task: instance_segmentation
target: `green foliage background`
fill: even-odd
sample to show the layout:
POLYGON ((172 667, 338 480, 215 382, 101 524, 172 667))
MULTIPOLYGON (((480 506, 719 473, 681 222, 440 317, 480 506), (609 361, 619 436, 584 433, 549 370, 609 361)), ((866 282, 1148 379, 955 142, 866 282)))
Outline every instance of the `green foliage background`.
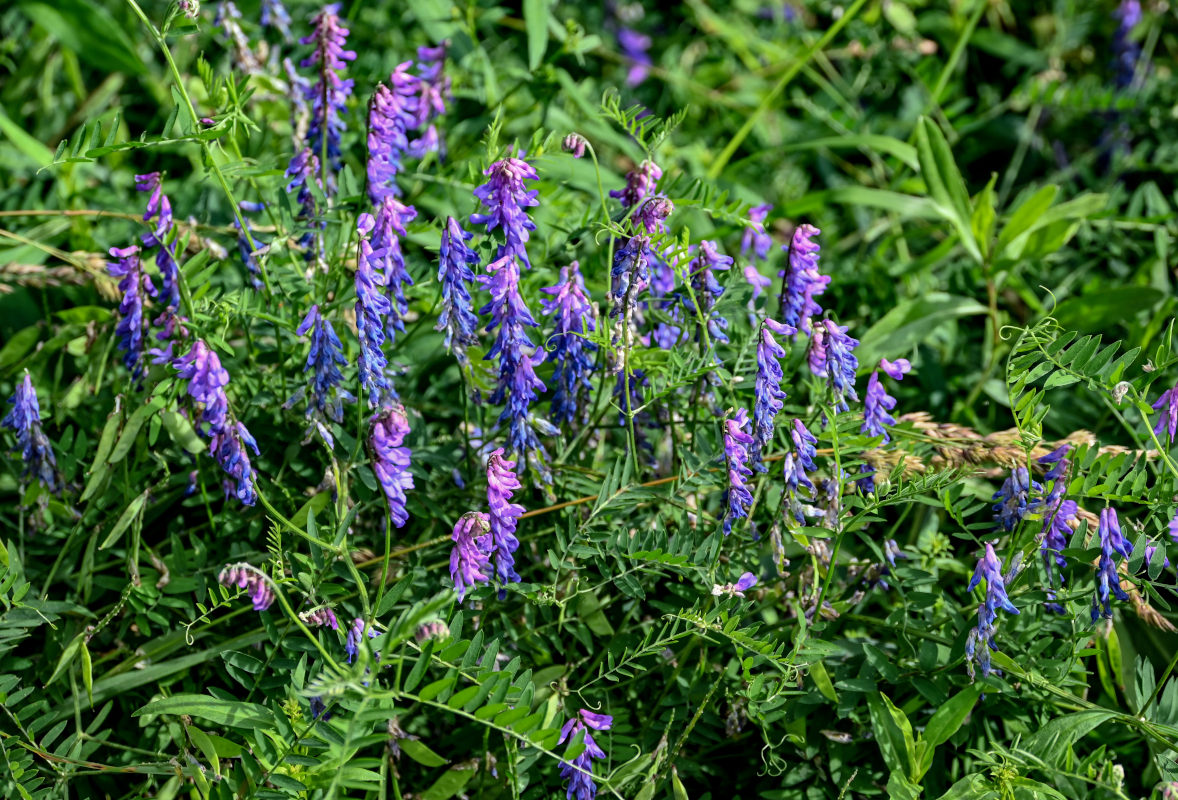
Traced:
MULTIPOLYGON (((1173 383, 1176 32, 1173 8, 1150 4, 1134 35, 1144 65, 1131 89, 1114 90, 1112 3, 902 0, 762 6, 759 2, 651 4, 634 27, 652 37, 650 78, 629 87, 613 9, 595 3, 345 2, 355 83, 338 202, 327 219, 328 274, 306 280, 283 173, 291 155, 289 105, 278 70, 243 75, 206 5, 194 27, 164 4, 21 0, 0 8, 0 384, 6 398, 29 369, 69 492, 59 499, 23 485, 18 455, 0 470, 0 787, 3 797, 563 797, 558 762, 578 754, 555 744, 563 720, 584 706, 615 716, 598 773, 602 796, 648 798, 1156 798, 1178 775, 1174 570, 1141 558, 1147 540, 1169 549, 1178 471, 1147 405, 1173 383), (899 408, 952 426, 949 446, 911 419, 896 428, 888 468, 907 458, 870 497, 847 492, 834 530, 784 525, 779 467, 759 483, 754 522, 723 538, 721 420, 693 399, 713 360, 705 348, 636 352, 662 439, 659 468, 633 464, 607 388, 596 396, 594 426, 552 441, 554 485, 520 492, 523 581, 501 601, 486 589, 461 606, 447 582, 449 531, 463 513, 483 507, 484 482, 463 426, 492 428, 496 410, 469 404, 462 376, 436 333, 436 249, 445 216, 468 217, 483 167, 517 143, 542 177, 524 296, 538 315, 540 291, 575 257, 606 320, 611 238, 620 210, 600 197, 646 156, 662 165, 675 241, 716 240, 736 256, 748 206, 773 203, 768 228, 780 245, 800 221, 821 227, 826 308, 860 340, 861 381, 880 357, 910 357, 916 369, 894 392, 899 408), (449 39, 453 100, 441 122, 447 152, 410 165, 400 183, 418 212, 407 239, 413 321, 390 355, 412 423, 411 523, 386 537, 383 500, 364 452, 361 414, 336 429, 336 451, 301 443, 303 415, 281 405, 304 381, 305 344, 293 332, 311 302, 351 306, 355 216, 364 210, 364 107, 375 85, 423 45, 449 39), (115 351, 116 298, 104 255, 143 231, 132 175, 160 169, 179 221, 195 330, 217 348, 233 379, 230 399, 263 448, 255 464, 266 503, 250 510, 220 498, 220 473, 179 411, 173 371, 155 366, 137 391, 115 351), (1045 614, 1035 518, 997 540, 988 503, 1009 464, 1082 429, 1068 493, 1090 512, 1114 504, 1134 542, 1134 597, 1110 623, 1089 621, 1096 547, 1082 525, 1070 544, 1063 617, 1045 614), (215 583, 223 564, 264 563, 293 608, 305 597, 375 621, 384 633, 353 667, 342 664, 342 634, 303 631, 278 604, 262 615, 215 583), (971 683, 962 652, 982 593, 965 591, 983 539, 1030 565, 1008 587, 1022 614, 1001 618, 995 675, 971 683), (253 291, 235 254, 234 198, 267 202, 267 291, 253 291), (906 553, 883 587, 863 581, 890 538, 906 553), (592 142, 599 165, 560 152, 559 139, 575 130, 592 142), (711 595, 748 569, 761 579, 746 599, 711 595), (1013 428, 958 465, 944 451, 1013 428), (319 486, 333 459, 345 477, 342 499, 319 486), (445 621, 449 637, 418 643, 420 625, 445 621), (333 719, 311 720, 309 697, 328 699, 333 719)), ((717 409, 752 406, 755 344, 739 257, 720 307, 733 324, 714 391, 717 409)), ((825 477, 858 467, 875 447, 853 408, 820 435, 825 477)), ((814 423, 829 406, 796 344, 787 363, 787 415, 814 423)), ((257 27, 257 3, 239 3, 251 42, 299 59, 309 50, 257 27)), ((297 36, 316 7, 291 1, 297 36)), ((481 365, 468 379, 487 390, 495 375, 481 365)), ((479 232, 475 240, 485 265, 493 243, 479 232)))

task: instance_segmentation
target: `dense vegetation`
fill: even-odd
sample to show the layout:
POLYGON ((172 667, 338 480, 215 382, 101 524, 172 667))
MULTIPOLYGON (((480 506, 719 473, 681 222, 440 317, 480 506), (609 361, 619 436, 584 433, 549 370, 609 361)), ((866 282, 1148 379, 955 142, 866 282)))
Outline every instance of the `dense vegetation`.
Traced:
POLYGON ((1162 3, 881 0, 651 4, 415 0, 373 3, 21 0, 0 10, 0 384, 4 467, 0 471, 0 797, 761 798, 1157 798, 1178 796, 1177 560, 1178 556, 1178 361, 1173 342, 1176 11, 1162 3))

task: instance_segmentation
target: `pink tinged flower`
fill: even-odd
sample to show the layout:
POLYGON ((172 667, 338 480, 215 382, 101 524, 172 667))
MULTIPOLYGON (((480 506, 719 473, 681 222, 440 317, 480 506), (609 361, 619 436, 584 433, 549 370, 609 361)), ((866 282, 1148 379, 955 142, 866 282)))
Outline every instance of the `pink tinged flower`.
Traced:
POLYGON ((487 464, 489 518, 491 541, 491 553, 498 579, 503 584, 522 581, 514 566, 514 552, 518 549, 519 543, 516 533, 517 523, 524 510, 522 506, 511 501, 514 492, 522 486, 514 471, 516 462, 505 458, 503 449, 499 448, 490 454, 487 464))
POLYGON ((339 630, 339 622, 337 616, 330 607, 322 606, 299 614, 301 620, 308 625, 319 627, 326 627, 335 630, 339 630))
POLYGON ((581 135, 577 133, 570 133, 564 139, 562 145, 564 151, 572 154, 574 158, 582 158, 585 154, 588 143, 586 139, 581 135))
POLYGON ((453 528, 452 539, 455 543, 452 549, 450 561, 450 574, 460 601, 464 598, 466 591, 476 584, 489 582, 491 574, 490 556, 494 550, 491 532, 490 515, 482 512, 470 512, 462 516, 453 528))
POLYGON ((634 207, 645 197, 652 192, 657 182, 663 175, 661 168, 654 162, 650 160, 644 160, 633 170, 627 173, 626 180, 626 185, 623 189, 610 191, 610 196, 619 199, 623 207, 628 209, 634 207))
POLYGON ((374 471, 386 497, 393 525, 400 528, 407 522, 409 515, 406 507, 407 491, 414 488, 414 481, 409 469, 411 461, 411 451, 403 444, 410 430, 404 407, 396 403, 372 417, 369 441, 372 452, 374 471))
POLYGON ((902 358, 892 362, 885 358, 880 360, 880 368, 890 377, 898 381, 902 380, 904 376, 911 371, 911 363, 906 359, 902 358))
POLYGON ((218 576, 218 582, 222 585, 228 587, 234 586, 247 592, 252 600, 254 610, 258 611, 267 610, 276 598, 275 592, 271 586, 269 578, 261 571, 247 563, 236 563, 225 567, 218 576))

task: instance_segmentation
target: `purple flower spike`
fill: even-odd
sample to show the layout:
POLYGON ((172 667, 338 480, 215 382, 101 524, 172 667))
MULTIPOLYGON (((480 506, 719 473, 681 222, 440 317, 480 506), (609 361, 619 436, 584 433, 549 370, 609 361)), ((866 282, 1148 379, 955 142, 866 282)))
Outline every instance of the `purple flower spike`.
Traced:
POLYGON ((247 452, 248 447, 258 454, 257 442, 243 424, 230 417, 225 387, 229 384, 229 374, 221 365, 219 358, 202 340, 197 339, 188 354, 174 360, 173 365, 181 379, 188 382, 187 395, 203 408, 197 427, 210 440, 209 449, 213 457, 236 483, 236 488, 228 480, 225 485, 225 497, 234 496, 247 507, 256 504, 253 470, 247 452))
POLYGON ((440 151, 444 158, 444 149, 441 144, 436 126, 429 123, 446 112, 446 102, 450 96, 451 80, 444 73, 444 64, 448 41, 434 47, 420 46, 417 51, 419 79, 415 123, 415 128, 422 131, 421 136, 409 145, 409 152, 418 157, 423 157, 428 151, 440 151))
POLYGON ((407 235, 405 225, 417 216, 416 208, 400 203, 395 197, 388 195, 378 205, 371 239, 372 249, 369 259, 371 267, 382 276, 390 302, 390 308, 386 327, 391 341, 396 332, 404 332, 403 318, 408 311, 408 304, 404 292, 406 286, 412 286, 414 282, 407 271, 399 238, 407 235))
POLYGON ((369 441, 373 458, 373 468, 386 497, 393 525, 398 528, 403 527, 409 517, 406 507, 406 492, 414 487, 414 481, 409 469, 411 461, 411 450, 403 444, 410 430, 404 407, 397 403, 375 415, 371 420, 371 430, 369 441))
POLYGON ((886 428, 895 425, 896 421, 889 412, 896 407, 897 400, 888 394, 879 380, 877 371, 873 371, 869 379, 865 398, 864 421, 860 431, 865 434, 874 437, 882 435, 884 443, 891 440, 886 428))
POLYGON ((901 381, 905 375, 911 371, 911 363, 906 359, 902 358, 892 362, 885 358, 880 360, 880 368, 890 377, 897 381, 901 381))
MULTIPOLYGON (((341 166, 341 136, 346 127, 343 117, 347 110, 347 100, 352 91, 353 80, 341 78, 340 74, 356 56, 355 52, 344 49, 349 32, 339 17, 339 3, 325 5, 311 20, 315 31, 300 40, 301 45, 315 45, 312 53, 299 64, 304 68, 318 66, 319 82, 307 94, 306 99, 311 103, 311 119, 307 143, 313 153, 322 154, 325 148, 331 168, 337 172, 341 166)), ((334 187, 328 179, 328 191, 334 187)))
POLYGON ((994 639, 996 631, 994 625, 997 620, 997 610, 1001 609, 1016 615, 1020 613, 1007 596, 1001 561, 996 556, 992 543, 986 542, 984 553, 966 590, 972 592, 982 579, 986 579, 987 587, 985 599, 978 609, 978 625, 968 634, 965 649, 969 674, 974 678, 974 661, 980 667, 983 677, 988 676, 992 669, 991 665, 990 650, 999 650, 994 639))
POLYGON ((1140 0, 1123 0, 1113 15, 1118 23, 1113 39, 1115 82, 1118 89, 1124 90, 1132 87, 1136 77, 1138 61, 1141 55, 1141 45, 1130 36, 1134 28, 1142 21, 1143 15, 1140 0))
MULTIPOLYGON (((306 417, 310 418, 314 416, 322 432, 327 433, 322 424, 325 420, 341 422, 343 415, 342 406, 344 402, 355 402, 355 397, 341 387, 344 377, 340 368, 348 363, 342 352, 342 345, 331 323, 322 316, 317 305, 313 305, 296 331, 297 336, 304 336, 311 332, 311 344, 303 372, 312 372, 312 382, 309 394, 302 390, 287 403, 288 408, 302 396, 307 395, 306 417)), ((332 438, 328 433, 324 438, 331 447, 332 438)))
POLYGON ((633 309, 635 297, 650 285, 650 239, 645 235, 639 234, 631 238, 615 251, 613 266, 611 272, 612 284, 611 299, 615 305, 611 312, 611 316, 624 317, 627 311, 633 309))
POLYGON ((1154 431, 1159 436, 1166 430, 1169 435, 1169 441, 1174 443, 1178 427, 1178 385, 1164 392, 1151 407, 1162 412, 1155 426, 1154 431))
POLYGON ((505 458, 503 449, 499 448, 491 453, 487 462, 488 496, 491 553, 499 582, 503 584, 522 581, 514 566, 514 553, 520 544, 515 534, 518 520, 524 510, 522 506, 511 502, 512 494, 522 486, 514 471, 516 463, 505 458))
POLYGON ((1123 537, 1116 512, 1111 508, 1106 508, 1101 511, 1098 530, 1101 547, 1101 554, 1098 565, 1098 582, 1092 605, 1091 613, 1093 623, 1100 617, 1112 619, 1110 592, 1120 601, 1125 602, 1130 599, 1128 593, 1122 588, 1117 569, 1118 556, 1128 559, 1132 552, 1132 545, 1123 537))
POLYGON ((750 250, 753 254, 753 258, 757 260, 767 260, 772 243, 772 237, 766 232, 763 222, 773 207, 770 203, 749 208, 748 216, 753 226, 743 229, 741 244, 741 257, 748 257, 750 250))
MULTIPOLYGON (((551 407, 551 418, 554 423, 571 423, 577 420, 580 397, 591 389, 590 375, 593 369, 593 354, 597 349, 596 345, 586 339, 586 334, 596 329, 597 311, 586 292, 577 261, 561 269, 561 281, 555 286, 541 289, 552 298, 541 300, 544 315, 553 316, 555 325, 552 337, 554 345, 547 359, 556 365, 553 375, 555 389, 551 407)), ((586 406, 582 416, 587 420, 589 410, 586 406)))
POLYGON ((453 352, 460 365, 467 365, 466 348, 478 341, 476 330, 479 323, 473 309, 470 288, 475 279, 471 266, 479 263, 479 256, 465 243, 474 235, 463 230, 454 217, 449 217, 440 240, 438 279, 442 287, 442 307, 435 330, 445 331, 444 345, 453 352))
POLYGON ((488 233, 501 228, 506 242, 497 249, 497 260, 509 255, 519 258, 527 268, 532 268, 526 252, 526 244, 535 225, 527 216, 525 209, 537 205, 538 190, 528 190, 524 182, 538 180, 538 175, 532 166, 519 158, 508 157, 492 164, 483 173, 489 177, 487 182, 474 190, 474 194, 479 201, 488 208, 488 213, 477 213, 470 216, 471 225, 485 225, 488 233))
POLYGON ((805 524, 798 493, 799 486, 806 488, 809 496, 813 497, 815 487, 806 473, 817 469, 814 459, 817 453, 815 447, 817 440, 800 420, 795 418, 790 433, 794 447, 792 452, 786 453, 783 460, 783 476, 785 484, 785 497, 783 501, 783 509, 787 507, 798 524, 805 524))
POLYGON ((326 223, 317 219, 317 204, 315 196, 311 189, 312 183, 322 189, 323 185, 318 176, 319 170, 319 158, 308 148, 303 148, 294 156, 284 175, 290 180, 286 187, 287 194, 298 189, 297 202, 300 208, 296 218, 308 226, 308 230, 299 237, 298 243, 305 251, 305 259, 309 262, 324 254, 312 247, 316 240, 316 230, 322 230, 326 223))
POLYGON ((581 708, 578 715, 568 720, 562 728, 558 744, 562 744, 573 739, 579 733, 583 732, 584 750, 570 762, 561 764, 561 778, 568 781, 567 794, 568 800, 594 800, 597 790, 592 773, 594 760, 603 759, 607 756, 590 734, 590 730, 603 731, 612 728, 613 720, 612 716, 594 713, 581 708))
POLYGON ((469 588, 479 583, 488 583, 491 577, 490 555, 495 551, 492 540, 490 516, 482 512, 468 512, 453 527, 452 539, 455 543, 452 549, 450 561, 450 574, 460 602, 469 588))
POLYGON ((525 457, 546 482, 551 479, 543 465, 546 452, 539 439, 530 416, 530 407, 545 386, 536 375, 534 367, 544 359, 544 353, 533 345, 525 329, 537 326, 519 291, 519 269, 515 254, 509 251, 487 267, 490 276, 483 279, 493 299, 479 313, 492 315, 487 331, 497 330, 496 340, 484 359, 499 359, 499 378, 497 387, 490 399, 493 404, 505 406, 498 420, 509 425, 508 441, 513 455, 525 457))
POLYGON ((822 314, 822 307, 813 299, 823 293, 831 278, 820 273, 818 267, 820 246, 813 240, 821 231, 808 223, 797 227, 788 246, 788 268, 778 274, 784 279, 784 289, 781 299, 783 321, 804 332, 810 332, 810 318, 822 314))
MULTIPOLYGON (((370 625, 368 626, 362 618, 356 617, 346 635, 345 650, 347 656, 346 663, 351 664, 359 653, 360 647, 365 638, 370 639, 376 638, 383 633, 370 625)), ((374 654, 377 660, 379 660, 379 654, 374 654)))
POLYGON ((571 154, 575 158, 580 158, 584 157, 588 143, 584 136, 575 132, 567 135, 563 141, 562 146, 563 150, 571 154))
POLYGON ((403 154, 409 148, 408 131, 416 126, 418 79, 407 72, 412 62, 404 62, 393 69, 388 84, 380 84, 374 92, 369 109, 368 152, 367 168, 369 197, 375 205, 387 196, 401 194, 394 179, 401 169, 403 154))
POLYGON ((996 501, 993 506, 994 518, 1007 532, 1012 531, 1028 512, 1028 497, 1032 490, 1037 493, 1042 491, 1042 485, 1031 479, 1028 470, 1024 467, 1019 467, 1012 470, 1010 475, 1004 482, 999 491, 994 494, 992 499, 996 501))
POLYGON ((299 614, 301 620, 308 625, 318 627, 327 627, 334 631, 339 629, 339 622, 337 617, 332 608, 325 606, 321 606, 299 614))
POLYGON ((814 325, 811 334, 811 344, 808 358, 811 371, 818 377, 827 378, 834 393, 835 407, 837 411, 848 411, 847 397, 858 400, 854 387, 858 361, 853 351, 859 344, 858 340, 848 336, 846 326, 839 326, 830 320, 822 320, 814 325))
POLYGON ((155 172, 135 176, 136 190, 151 193, 143 218, 146 223, 156 218, 155 227, 140 236, 144 248, 156 248, 156 263, 160 273, 160 286, 158 290, 149 280, 145 284, 149 295, 163 302, 167 308, 174 310, 179 308, 181 300, 179 285, 179 270, 175 254, 175 244, 166 241, 175 224, 169 199, 163 192, 161 172, 155 172))
POLYGON ((744 409, 739 409, 733 418, 725 420, 724 448, 728 477, 727 504, 728 508, 724 519, 723 528, 725 536, 730 534, 733 524, 737 519, 746 517, 753 498, 746 481, 753 474, 747 465, 749 454, 749 448, 753 443, 753 438, 748 432, 748 414, 744 409))
POLYGON ((139 247, 134 245, 126 248, 111 248, 109 252, 114 260, 108 262, 107 269, 110 275, 121 279, 118 286, 123 295, 119 308, 121 318, 116 327, 116 333, 119 338, 119 349, 124 352, 123 362, 130 372, 136 385, 140 384, 143 374, 143 315, 144 305, 141 290, 144 280, 141 270, 139 256, 139 247))
POLYGON ((754 419, 753 431, 754 443, 751 454, 753 468, 760 472, 767 472, 767 467, 763 464, 762 455, 773 439, 776 415, 782 410, 787 394, 782 388, 783 372, 780 361, 787 353, 774 338, 773 334, 789 336, 797 333, 794 328, 767 318, 762 324, 757 347, 757 362, 758 368, 755 386, 754 419))
POLYGON ((661 168, 654 162, 650 160, 644 160, 633 170, 626 174, 626 185, 623 189, 610 191, 610 196, 619 199, 623 207, 627 209, 634 207, 645 197, 653 191, 656 183, 663 175, 661 168))
MULTIPOLYGON (((646 198, 639 204, 632 217, 635 229, 651 234, 661 233, 667 230, 666 221, 674 210, 673 203, 667 198, 661 195, 655 195, 646 198)), ((657 260, 657 257, 650 260, 657 260)))
POLYGON ((617 32, 617 40, 624 57, 629 61, 629 67, 627 71, 626 82, 628 86, 635 87, 644 82, 649 73, 652 62, 649 52, 652 41, 650 37, 632 29, 624 27, 617 32))
MULTIPOLYGON (((693 293, 710 338, 714 342, 729 342, 726 332, 729 325, 728 320, 715 312, 718 299, 724 292, 715 275, 716 270, 727 270, 734 264, 734 259, 719 252, 715 243, 705 240, 700 243, 698 255, 689 265, 693 293)), ((689 300, 685 300, 685 306, 690 313, 695 314, 696 310, 689 300)))
POLYGON ((380 270, 380 259, 368 237, 376 224, 370 214, 361 214, 357 224, 360 241, 355 283, 357 299, 355 307, 357 331, 361 346, 358 363, 361 386, 367 394, 370 407, 375 408, 383 406, 386 399, 398 397, 386 372, 387 360, 383 352, 385 337, 385 320, 392 308, 388 299, 382 291, 384 277, 380 270))
POLYGON ((59 495, 61 488, 54 452, 50 443, 43 431, 37 397, 29 374, 26 368, 23 378, 18 381, 14 396, 8 401, 13 406, 0 422, 0 426, 12 430, 15 434, 18 449, 25 464, 22 479, 34 475, 51 492, 59 495))
POLYGON ((260 570, 247 563, 236 563, 225 567, 218 576, 218 582, 225 587, 235 586, 246 591, 250 596, 255 611, 262 611, 268 609, 276 597, 269 578, 260 570))
POLYGON ((1078 507, 1074 501, 1058 499, 1053 505, 1049 506, 1044 516, 1041 538, 1041 553, 1047 573, 1049 587, 1055 583, 1055 568, 1059 568, 1058 579, 1059 584, 1063 585, 1063 575, 1062 570, 1066 565, 1066 560, 1060 552, 1068 546, 1068 539, 1072 532, 1072 523, 1077 519, 1078 507))

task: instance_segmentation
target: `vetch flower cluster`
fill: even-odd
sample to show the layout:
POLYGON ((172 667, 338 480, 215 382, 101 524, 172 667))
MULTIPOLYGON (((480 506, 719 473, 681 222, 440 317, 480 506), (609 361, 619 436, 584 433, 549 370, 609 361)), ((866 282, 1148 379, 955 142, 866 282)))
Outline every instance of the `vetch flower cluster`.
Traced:
POLYGON ((754 441, 753 437, 748 432, 748 413, 744 408, 738 409, 734 417, 725 420, 723 440, 728 479, 728 486, 726 499, 727 509, 723 524, 724 535, 730 534, 733 525, 736 520, 747 516, 753 498, 746 481, 752 475, 752 471, 748 466, 749 450, 754 441))
MULTIPOLYGON (((518 548, 519 542, 516 536, 517 523, 524 510, 521 505, 511 502, 513 493, 522 486, 514 471, 516 463, 505 458, 503 449, 499 448, 492 452, 488 458, 486 470, 488 485, 487 494, 488 498, 491 554, 499 583, 520 582, 521 578, 514 568, 514 553, 518 548)), ((505 592, 501 587, 500 596, 505 596, 505 592)))
MULTIPOLYGON (((332 171, 338 171, 341 166, 341 138, 346 126, 343 116, 347 110, 347 100, 352 91, 353 80, 341 78, 340 73, 347 68, 347 62, 356 59, 355 51, 344 50, 349 32, 339 17, 340 4, 334 3, 325 6, 312 18, 313 32, 299 41, 303 45, 315 45, 312 53, 299 64, 302 68, 318 67, 319 80, 307 93, 306 98, 311 104, 311 120, 306 142, 313 153, 320 155, 325 153, 332 171)), ((333 179, 329 175, 325 183, 328 193, 334 191, 333 179)))
POLYGON ((1130 599, 1128 593, 1122 588, 1117 569, 1120 556, 1128 561, 1132 553, 1133 547, 1123 536, 1116 511, 1107 507, 1101 510, 1098 529, 1101 552, 1097 569, 1097 585, 1091 608, 1091 618, 1094 623, 1101 617, 1112 619, 1110 592, 1120 601, 1125 602, 1130 599))
POLYGON ((34 476, 51 492, 60 494, 61 484, 52 445, 43 431, 38 400, 27 368, 23 376, 17 383, 14 395, 8 402, 13 406, 0 421, 0 425, 14 432, 21 457, 25 465, 21 479, 34 476))
POLYGON ((569 763, 561 763, 561 777, 568 781, 567 796, 570 800, 593 800, 597 791, 592 775, 594 760, 603 759, 607 756, 591 735, 590 730, 600 731, 609 730, 614 722, 612 716, 591 712, 582 708, 576 716, 568 720, 562 728, 558 744, 572 741, 578 733, 583 733, 584 750, 569 763))
POLYGON ((827 379, 834 394, 834 404, 836 411, 848 411, 847 397, 858 400, 854 385, 858 362, 854 352, 860 341, 847 335, 847 327, 838 325, 830 320, 821 320, 813 325, 808 359, 810 368, 815 376, 827 379))
POLYGON ((226 497, 234 496, 246 506, 253 506, 256 501, 253 470, 246 447, 258 453, 256 441, 242 422, 233 420, 229 412, 228 400, 225 389, 230 379, 228 372, 223 368, 217 355, 201 340, 197 338, 188 354, 174 360, 173 365, 181 379, 187 381, 187 395, 203 408, 197 428, 210 440, 209 452, 236 484, 226 481, 225 486, 226 497))
POLYGON ((407 522, 409 514, 406 507, 407 491, 414 488, 414 481, 409 469, 411 461, 411 451, 403 444, 410 431, 404 407, 399 404, 393 404, 375 415, 370 421, 371 427, 369 442, 372 451, 374 471, 386 497, 393 525, 400 528, 407 522))
POLYGON ((308 625, 318 627, 327 627, 334 631, 339 629, 339 622, 337 617, 332 608, 325 606, 321 606, 298 614, 302 621, 308 625))
POLYGON ((414 283, 407 270, 399 238, 407 235, 405 225, 417 216, 416 209, 401 203, 391 195, 385 197, 377 206, 371 238, 371 251, 368 255, 369 266, 382 277, 390 305, 387 317, 386 329, 391 340, 396 332, 404 332, 404 317, 408 311, 408 303, 404 293, 406 287, 414 283))
MULTIPOLYGON (((562 268, 560 282, 555 286, 541 289, 551 298, 541 300, 544 315, 553 317, 555 325, 553 335, 554 345, 547 359, 555 364, 553 379, 555 386, 551 407, 551 421, 557 424, 577 421, 580 397, 591 388, 590 374, 593 368, 593 354, 598 347, 585 338, 587 333, 596 330, 597 311, 587 294, 577 261, 562 268)), ((587 419, 587 407, 583 414, 587 419)))
POLYGON ((465 243, 474 235, 462 229, 454 217, 449 217, 441 236, 438 277, 442 292, 442 300, 436 330, 444 332, 444 343, 453 353, 461 366, 467 365, 466 348, 478 341, 477 332, 478 320, 473 309, 470 288, 476 278, 471 267, 479 262, 479 256, 465 243))
MULTIPOLYGON (((359 654, 360 646, 364 639, 373 639, 383 634, 361 618, 357 617, 353 621, 346 635, 345 644, 346 662, 350 665, 359 654)), ((375 654, 378 661, 380 654, 375 654)))
POLYGON ((158 289, 149 281, 145 284, 149 295, 163 303, 168 309, 175 310, 180 307, 179 270, 175 253, 175 244, 167 241, 174 227, 174 219, 169 199, 163 191, 161 173, 155 172, 135 176, 135 183, 138 191, 151 193, 143 217, 144 222, 156 221, 154 227, 139 237, 145 249, 155 249, 156 264, 160 274, 160 285, 158 289))
POLYGON ((753 417, 753 446, 750 453, 753 469, 762 472, 768 471, 762 460, 763 451, 773 442, 775 419, 782 409, 787 395, 781 385, 784 376, 780 360, 786 356, 786 350, 774 339, 774 334, 790 336, 796 333, 796 329, 767 317, 760 327, 757 344, 757 371, 753 417))
POLYGON ((1032 490, 1038 493, 1042 491, 1042 487, 1038 482, 1031 479, 1028 470, 1024 467, 1015 467, 999 489, 993 496, 994 503, 993 508, 995 521, 1007 532, 1012 531, 1028 512, 1028 497, 1032 490))
POLYGON ((783 477, 785 484, 785 496, 782 503, 788 503, 789 510, 797 523, 804 524, 804 517, 798 495, 799 486, 806 488, 809 496, 813 497, 815 487, 807 473, 817 469, 814 459, 817 453, 815 445, 817 441, 800 419, 794 418, 790 434, 794 446, 792 452, 787 452, 783 459, 783 477))
POLYGON ((797 329, 808 333, 811 327, 810 318, 822 314, 822 309, 815 299, 824 292, 831 279, 819 272, 818 263, 821 248, 814 239, 821 231, 808 223, 796 227, 788 247, 788 263, 786 269, 778 273, 783 280, 783 290, 781 298, 781 320, 797 329))
POLYGON ((998 651, 998 647, 994 639, 998 608, 1016 615, 1020 612, 1008 599, 1001 563, 996 556, 992 543, 986 542, 984 554, 979 560, 967 590, 972 592, 983 578, 987 584, 985 599, 978 609, 978 625, 970 631, 966 641, 965 650, 967 661, 967 669, 972 680, 974 676, 974 662, 980 667, 983 677, 988 676, 992 670, 990 650, 998 651))
POLYGON ((489 180, 474 190, 474 195, 488 209, 487 213, 475 213, 470 216, 471 225, 485 225, 488 234, 500 227, 505 239, 504 244, 500 245, 497 252, 497 261, 507 256, 518 257, 528 269, 532 268, 525 249, 531 232, 536 226, 528 217, 525 209, 538 205, 538 190, 529 190, 524 182, 528 180, 538 180, 538 175, 531 165, 517 157, 506 157, 490 165, 484 172, 489 180))
POLYGON ((120 319, 116 327, 120 350, 124 352, 123 363, 131 373, 134 382, 140 385, 143 374, 143 324, 144 302, 141 291, 144 282, 139 257, 140 247, 133 245, 125 248, 111 248, 109 252, 113 260, 107 264, 108 274, 119 279, 118 287, 122 294, 119 307, 120 319))
POLYGON ((653 191, 657 182, 664 175, 661 169, 653 160, 645 160, 626 174, 626 186, 622 189, 609 191, 610 196, 619 199, 623 207, 627 209, 633 208, 645 197, 653 191))
POLYGON ((382 291, 384 277, 379 268, 380 264, 369 236, 376 224, 371 214, 360 214, 356 229, 360 237, 355 284, 357 300, 355 306, 357 333, 361 345, 358 364, 361 387, 367 395, 370 407, 377 408, 383 406, 387 398, 396 398, 397 394, 386 374, 387 360, 383 352, 385 337, 385 321, 391 310, 391 303, 382 291))
MULTIPOLYGON (((697 256, 689 265, 695 305, 688 299, 684 299, 685 306, 690 313, 697 314, 696 304, 698 304, 698 314, 703 320, 711 342, 729 342, 726 332, 729 325, 728 320, 717 313, 715 309, 718 299, 724 292, 715 275, 716 270, 728 270, 734 263, 733 259, 720 253, 715 243, 705 240, 700 243, 697 256)), ((719 357, 714 355, 715 362, 719 363, 719 357)), ((697 333, 697 339, 704 338, 697 333)))
POLYGON ((403 154, 409 148, 408 131, 416 125, 418 79, 408 72, 411 62, 406 61, 396 66, 390 75, 389 81, 378 85, 370 102, 368 124, 368 158, 367 165, 369 197, 375 205, 387 196, 401 194, 395 181, 396 175, 401 171, 403 154))
POLYGON ((1178 434, 1178 385, 1164 392, 1151 407, 1161 412, 1153 432, 1160 437, 1164 431, 1169 433, 1169 442, 1174 442, 1176 434, 1178 434))
POLYGON ((327 420, 342 422, 344 402, 355 402, 355 397, 341 386, 345 378, 340 368, 348 363, 342 351, 342 345, 330 321, 323 317, 317 305, 313 305, 304 318, 296 331, 297 336, 311 335, 310 349, 305 363, 304 372, 312 372, 311 391, 301 390, 288 402, 288 406, 305 394, 307 398, 306 417, 316 416, 316 424, 328 445, 332 447, 332 438, 323 423, 327 420))
POLYGON ((324 228, 326 223, 322 220, 317 220, 317 204, 315 195, 311 189, 312 183, 322 190, 324 186, 318 176, 319 170, 319 159, 308 146, 297 152, 284 174, 290 180, 286 187, 287 194, 298 189, 296 200, 300 209, 296 218, 309 227, 298 239, 298 245, 305 250, 304 258, 309 262, 315 260, 317 256, 322 260, 323 255, 321 247, 312 247, 316 242, 317 236, 316 231, 324 228))
POLYGON ((491 577, 490 555, 495 551, 492 537, 490 516, 483 512, 469 512, 461 517, 454 527, 451 538, 454 542, 450 559, 450 575, 460 601, 464 598, 466 591, 476 584, 489 582, 491 577))
POLYGON ((236 563, 225 567, 218 576, 218 582, 225 587, 230 587, 234 586, 247 592, 251 598, 254 611, 262 611, 268 609, 277 598, 268 576, 260 570, 247 563, 236 563))
MULTIPOLYGON (((895 425, 896 421, 889 412, 896 407, 897 400, 888 394, 879 380, 878 371, 873 371, 869 379, 865 397, 864 418, 861 432, 873 437, 882 435, 884 443, 891 440, 886 428, 895 425)), ((912 367, 907 359, 899 359, 894 363, 881 358, 880 369, 898 382, 912 367)))

